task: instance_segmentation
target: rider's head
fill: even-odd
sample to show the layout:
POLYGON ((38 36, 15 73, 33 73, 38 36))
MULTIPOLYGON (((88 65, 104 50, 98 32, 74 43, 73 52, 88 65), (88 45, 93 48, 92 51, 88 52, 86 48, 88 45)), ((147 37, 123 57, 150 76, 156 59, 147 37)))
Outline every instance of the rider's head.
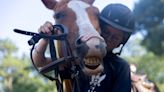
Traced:
POLYGON ((134 17, 131 10, 127 7, 121 4, 110 4, 106 6, 102 11, 100 15, 100 24, 102 32, 102 35, 106 41, 106 42, 108 46, 108 50, 113 50, 113 49, 118 47, 119 45, 120 47, 120 44, 124 45, 127 41, 132 33, 134 29, 134 23, 135 25, 134 17))

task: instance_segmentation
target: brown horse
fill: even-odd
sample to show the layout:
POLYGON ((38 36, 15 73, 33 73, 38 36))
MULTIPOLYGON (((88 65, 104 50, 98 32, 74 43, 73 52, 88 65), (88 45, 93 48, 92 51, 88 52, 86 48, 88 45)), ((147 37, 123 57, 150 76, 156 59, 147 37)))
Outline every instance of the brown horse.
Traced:
MULTIPOLYGON (((104 40, 100 35, 100 30, 98 18, 99 12, 99 10, 95 7, 91 5, 94 2, 87 2, 87 0, 57 0, 59 1, 53 0, 42 0, 42 1, 47 8, 54 11, 54 17, 56 24, 61 24, 68 28, 68 34, 67 39, 71 47, 72 52, 74 56, 78 57, 78 64, 80 64, 81 68, 84 73, 85 74, 89 76, 91 75, 95 75, 103 71, 103 64, 102 66, 103 57, 105 56, 106 52, 106 44, 104 40)), ((57 43, 58 47, 59 57, 63 57, 63 49, 61 48, 62 44, 59 42, 57 43)), ((70 92, 71 88, 69 91, 68 86, 68 85, 65 86, 67 87, 65 91, 70 92)), ((67 80, 65 83, 68 84, 67 80)), ((95 0, 90 0, 93 1, 95 0)))

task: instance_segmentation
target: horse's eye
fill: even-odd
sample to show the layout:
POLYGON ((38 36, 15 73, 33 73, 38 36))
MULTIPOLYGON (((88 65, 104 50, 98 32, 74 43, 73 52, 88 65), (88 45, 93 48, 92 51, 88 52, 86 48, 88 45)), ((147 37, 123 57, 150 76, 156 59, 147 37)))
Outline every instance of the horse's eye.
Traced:
POLYGON ((55 17, 53 18, 60 19, 64 17, 64 13, 57 13, 53 16, 55 17))

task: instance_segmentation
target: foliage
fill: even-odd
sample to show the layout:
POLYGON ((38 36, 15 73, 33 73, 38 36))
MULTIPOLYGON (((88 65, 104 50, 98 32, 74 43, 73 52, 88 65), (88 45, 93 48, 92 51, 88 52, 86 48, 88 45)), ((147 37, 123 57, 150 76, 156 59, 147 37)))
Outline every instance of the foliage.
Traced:
POLYGON ((0 40, 0 45, 3 47, 0 47, 0 53, 2 53, 3 54, 1 58, 0 59, 1 63, 0 70, 1 68, 0 75, 0 79, 1 77, 0 84, 3 84, 5 92, 53 92, 51 91, 55 92, 56 90, 56 88, 54 82, 50 82, 46 79, 45 79, 36 73, 36 72, 32 67, 31 62, 30 64, 30 59, 25 55, 21 58, 19 58, 12 56, 13 53, 17 51, 17 49, 15 45, 9 40, 5 40, 0 40))
POLYGON ((13 92, 55 92, 56 88, 55 90, 55 85, 49 82, 46 83, 46 82, 39 80, 35 78, 30 78, 26 76, 22 77, 24 78, 19 78, 15 80, 15 83, 18 84, 13 86, 13 89, 14 87, 13 92))
POLYGON ((144 35, 145 35, 145 39, 143 40, 142 45, 144 45, 148 50, 153 52, 154 54, 159 55, 163 55, 164 49, 164 44, 163 46, 164 40, 163 38, 164 32, 163 33, 164 27, 160 27, 163 26, 164 26, 164 1, 162 0, 140 0, 139 2, 135 4, 134 13, 134 14, 136 18, 136 26, 137 30, 142 31, 143 31, 144 35))
POLYGON ((9 55, 14 52, 18 50, 17 49, 16 47, 11 40, 7 39, 3 39, 5 40, 0 40, 0 52, 1 52, 5 55, 9 55))
POLYGON ((163 32, 164 28, 164 25, 160 25, 154 28, 151 28, 150 30, 151 34, 147 35, 142 44, 147 46, 147 49, 154 52, 156 55, 160 55, 164 54, 164 36, 163 38, 164 34, 164 30, 163 32))

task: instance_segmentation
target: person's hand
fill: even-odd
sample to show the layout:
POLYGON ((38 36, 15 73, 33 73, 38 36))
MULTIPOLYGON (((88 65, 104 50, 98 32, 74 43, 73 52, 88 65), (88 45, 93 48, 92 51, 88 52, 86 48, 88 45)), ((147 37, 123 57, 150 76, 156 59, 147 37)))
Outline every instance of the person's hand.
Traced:
POLYGON ((40 27, 38 30, 39 33, 44 33, 45 34, 52 35, 53 26, 51 22, 47 21, 48 22, 44 22, 46 23, 41 26, 40 27))

